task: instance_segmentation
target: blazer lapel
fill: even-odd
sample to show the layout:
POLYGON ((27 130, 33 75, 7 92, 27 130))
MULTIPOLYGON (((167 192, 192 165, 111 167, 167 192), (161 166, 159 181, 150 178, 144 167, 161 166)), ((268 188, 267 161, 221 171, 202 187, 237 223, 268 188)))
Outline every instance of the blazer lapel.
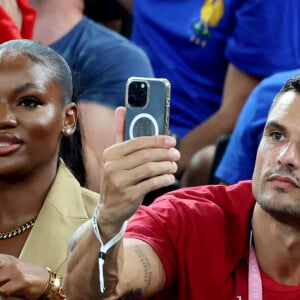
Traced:
POLYGON ((60 163, 59 169, 56 177, 47 196, 29 236, 23 248, 19 258, 45 267, 49 267, 54 270, 62 269, 65 273, 65 268, 67 257, 67 249, 70 238, 76 229, 89 218, 86 211, 81 194, 81 188, 79 184, 70 172, 66 168, 63 163, 60 163))

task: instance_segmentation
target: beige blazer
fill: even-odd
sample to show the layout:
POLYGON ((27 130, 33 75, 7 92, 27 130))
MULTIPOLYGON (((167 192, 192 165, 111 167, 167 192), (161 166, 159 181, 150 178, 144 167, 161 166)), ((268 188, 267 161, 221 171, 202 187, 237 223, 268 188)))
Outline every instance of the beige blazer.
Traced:
POLYGON ((44 203, 39 213, 35 223, 28 237, 20 254, 19 258, 26 261, 50 268, 62 276, 66 273, 67 253, 68 242, 74 231, 83 223, 91 218, 97 202, 99 199, 99 194, 93 192, 83 188, 79 184, 72 174, 66 167, 63 162, 60 162, 57 174, 44 203))
MULTIPOLYGON (((75 230, 83 223, 90 219, 95 208, 96 204, 99 199, 99 194, 93 192, 83 188, 79 184, 72 174, 66 167, 63 162, 60 162, 57 175, 50 189, 46 199, 38 215, 35 223, 24 245, 19 257, 22 260, 30 262, 41 266, 48 267, 63 277, 66 271, 67 259, 67 249, 70 238, 75 230)), ((18 299, 16 298, 8 298, 11 299, 18 299)))
POLYGON ((66 270, 67 250, 68 243, 72 234, 81 224, 90 219, 95 208, 97 201, 100 199, 98 194, 81 187, 74 177, 64 164, 60 163, 57 175, 50 189, 46 199, 39 213, 35 223, 27 240, 20 254, 20 259, 50 268, 63 276, 66 270))

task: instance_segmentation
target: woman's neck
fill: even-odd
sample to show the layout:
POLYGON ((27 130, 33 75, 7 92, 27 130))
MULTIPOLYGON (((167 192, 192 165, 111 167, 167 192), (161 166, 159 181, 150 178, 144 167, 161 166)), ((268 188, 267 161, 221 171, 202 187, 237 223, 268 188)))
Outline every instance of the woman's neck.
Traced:
POLYGON ((57 170, 57 162, 54 160, 43 166, 38 167, 16 180, 10 180, 6 178, 0 178, 0 232, 4 232, 9 228, 25 223, 32 218, 36 217, 42 206, 52 183, 55 177, 57 170))

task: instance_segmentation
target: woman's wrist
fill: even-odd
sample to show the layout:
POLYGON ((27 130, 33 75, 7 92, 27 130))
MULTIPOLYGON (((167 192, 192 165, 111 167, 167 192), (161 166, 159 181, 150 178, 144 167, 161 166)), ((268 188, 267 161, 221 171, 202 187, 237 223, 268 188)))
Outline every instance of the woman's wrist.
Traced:
POLYGON ((62 291, 62 277, 59 276, 49 268, 47 268, 47 270, 49 273, 49 280, 45 291, 41 296, 39 299, 40 300, 60 300, 67 299, 62 291))

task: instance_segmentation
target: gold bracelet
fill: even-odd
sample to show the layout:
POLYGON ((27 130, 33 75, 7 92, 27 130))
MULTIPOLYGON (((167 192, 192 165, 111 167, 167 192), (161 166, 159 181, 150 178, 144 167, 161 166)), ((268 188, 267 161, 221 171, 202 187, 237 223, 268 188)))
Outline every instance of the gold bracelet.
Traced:
POLYGON ((62 291, 62 277, 60 277, 54 272, 49 268, 47 268, 47 270, 49 273, 49 281, 46 290, 40 298, 40 300, 61 300, 66 299, 66 298, 62 291))

